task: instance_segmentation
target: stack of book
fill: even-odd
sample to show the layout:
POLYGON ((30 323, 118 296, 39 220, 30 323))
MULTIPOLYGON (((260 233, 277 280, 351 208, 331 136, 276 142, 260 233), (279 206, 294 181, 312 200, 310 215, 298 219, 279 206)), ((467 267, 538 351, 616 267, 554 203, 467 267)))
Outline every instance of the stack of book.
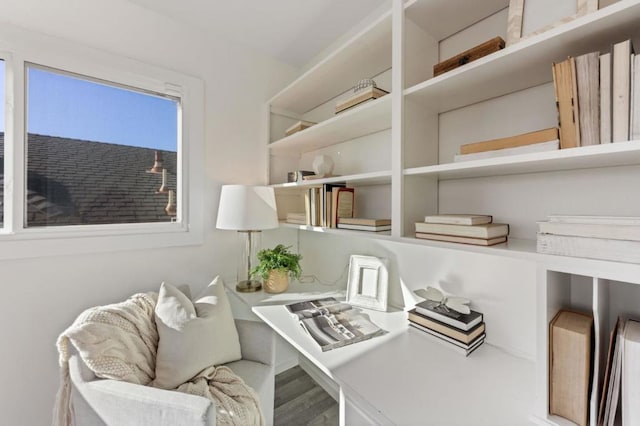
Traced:
POLYGON ((421 331, 427 336, 438 343, 442 343, 456 351, 467 356, 482 344, 486 338, 485 325, 482 314, 473 310, 468 314, 461 314, 437 302, 430 300, 426 300, 417 304, 414 309, 408 311, 409 326, 421 331))
POLYGON ((379 88, 371 86, 359 91, 346 99, 340 101, 336 104, 335 111, 336 114, 340 113, 358 105, 374 100, 383 96, 387 95, 389 92, 379 88))
POLYGON ((610 53, 591 52, 577 57, 570 57, 561 62, 553 64, 553 76, 560 129, 560 148, 567 148, 640 139, 640 58, 633 54, 632 40, 626 40, 613 45, 610 53))
POLYGON ((538 223, 537 251, 541 253, 636 263, 640 263, 640 217, 573 216, 556 215, 549 216, 547 221, 538 223))
POLYGON ((306 225, 306 217, 305 213, 289 212, 288 212, 286 216, 286 218, 285 222, 288 223, 303 225, 306 225))
POLYGON ((289 136, 293 134, 303 130, 316 124, 318 123, 307 121, 302 120, 297 122, 285 130, 285 136, 289 136))
POLYGON ((350 218, 342 217, 338 219, 337 228, 354 230, 371 231, 376 232, 385 231, 389 231, 391 228, 391 219, 381 219, 359 218, 350 218))
POLYGON ((338 223, 338 218, 348 218, 353 217, 354 196, 355 192, 354 188, 347 188, 345 183, 338 183, 334 184, 324 184, 320 186, 308 188, 305 194, 305 224, 309 226, 315 226, 336 228, 338 223))
POLYGON ((462 145, 460 148, 460 154, 454 155, 454 161, 456 162, 476 160, 521 154, 559 150, 560 145, 558 133, 558 128, 550 128, 519 135, 479 142, 462 145))
POLYGON ((446 215, 440 215, 426 216, 424 222, 418 222, 415 224, 416 232, 416 238, 476 245, 489 246, 506 242, 509 231, 509 224, 492 223, 492 216, 488 215, 460 214, 448 214, 446 215))

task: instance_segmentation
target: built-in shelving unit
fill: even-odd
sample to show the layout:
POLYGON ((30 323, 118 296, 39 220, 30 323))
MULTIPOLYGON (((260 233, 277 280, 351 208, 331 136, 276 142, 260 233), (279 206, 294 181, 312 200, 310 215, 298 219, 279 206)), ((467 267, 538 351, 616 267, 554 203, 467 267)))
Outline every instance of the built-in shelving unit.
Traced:
MULTIPOLYGON (((290 211, 304 210, 304 192, 311 186, 345 181, 356 189, 356 197, 367 197, 358 216, 393 218, 392 231, 383 233, 331 229, 281 223, 282 227, 304 232, 366 238, 450 252, 488 255, 534 263, 537 281, 536 352, 535 357, 537 398, 532 416, 542 424, 564 424, 562 419, 548 415, 548 323, 561 307, 591 311, 596 318, 597 358, 602 358, 602 343, 616 316, 623 311, 640 315, 633 301, 640 301, 640 264, 547 255, 536 252, 535 222, 555 213, 640 216, 640 205, 630 182, 640 166, 640 140, 454 163, 453 158, 462 144, 508 136, 558 125, 550 70, 553 62, 596 50, 609 51, 612 44, 630 38, 640 42, 640 0, 622 0, 534 36, 528 37, 502 50, 433 78, 432 65, 483 41, 506 33, 508 0, 410 0, 388 12, 346 42, 269 101, 271 130, 266 146, 269 157, 270 184, 275 187, 281 219, 290 211), (508 243, 487 247, 414 239, 414 224, 428 214, 470 212, 488 214, 511 225, 511 235, 508 243), (391 94, 334 116, 334 105, 358 79, 373 77, 388 88, 391 94), (333 156, 339 176, 297 183, 283 183, 287 171, 310 170, 314 156, 321 154, 333 156), (314 126, 285 138, 283 130, 299 119, 319 122, 314 126), (558 187, 562 196, 552 193, 558 187)), ((600 379, 596 370, 594 387, 600 379)))

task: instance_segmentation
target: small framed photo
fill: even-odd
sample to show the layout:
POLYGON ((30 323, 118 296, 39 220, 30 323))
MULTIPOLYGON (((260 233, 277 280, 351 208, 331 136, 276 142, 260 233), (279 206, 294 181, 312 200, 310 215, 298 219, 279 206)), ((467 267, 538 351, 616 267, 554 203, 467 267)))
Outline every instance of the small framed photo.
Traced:
POLYGON ((347 286, 347 303, 360 307, 382 311, 387 311, 388 289, 388 273, 386 262, 382 259, 370 256, 353 255, 350 257, 348 283, 347 286))

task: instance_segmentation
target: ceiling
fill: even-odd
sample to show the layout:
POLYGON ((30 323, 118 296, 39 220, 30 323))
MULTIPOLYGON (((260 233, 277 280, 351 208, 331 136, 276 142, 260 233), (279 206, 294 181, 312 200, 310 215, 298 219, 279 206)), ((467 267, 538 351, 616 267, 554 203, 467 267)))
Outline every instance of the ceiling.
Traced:
POLYGON ((346 33, 389 0, 179 0, 128 0, 145 8, 183 22, 188 25, 197 27, 213 36, 223 37, 262 52, 280 61, 298 68, 305 64, 329 46, 340 36, 346 33))

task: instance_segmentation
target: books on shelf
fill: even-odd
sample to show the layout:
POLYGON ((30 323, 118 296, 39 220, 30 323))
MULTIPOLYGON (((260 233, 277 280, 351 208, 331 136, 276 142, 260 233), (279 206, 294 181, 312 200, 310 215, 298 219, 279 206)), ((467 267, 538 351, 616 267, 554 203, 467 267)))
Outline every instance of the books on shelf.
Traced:
POLYGON ((355 194, 354 188, 346 188, 337 188, 337 191, 332 193, 332 197, 335 198, 335 202, 331 205, 336 207, 331 209, 331 226, 336 228, 340 218, 350 218, 354 216, 355 194))
POLYGON ((498 51, 505 47, 505 42, 502 38, 498 36, 471 48, 433 66, 433 75, 434 77, 457 68, 471 62, 498 51))
POLYGON ((624 331, 624 339, 622 359, 622 378, 621 382, 622 386, 621 392, 622 402, 622 423, 625 425, 636 425, 640 424, 640 322, 628 319, 624 331))
MULTIPOLYGON (((605 362, 605 369, 602 384, 600 391, 600 398, 598 410, 597 425, 609 425, 608 419, 611 417, 611 408, 613 383, 616 369, 614 365, 614 359, 617 361, 619 357, 618 350, 618 336, 623 329, 624 321, 619 318, 610 333, 609 345, 605 362)), ((615 405, 617 408, 617 401, 615 405)), ((615 418, 615 411, 613 416, 615 418)))
POLYGON ((577 84, 575 60, 572 56, 563 61, 552 65, 552 70, 559 123, 559 138, 562 149, 571 148, 580 146, 580 135, 577 84))
POLYGON ((552 141, 532 144, 511 148, 507 148, 489 151, 467 154, 458 154, 454 155, 454 162, 458 162, 478 160, 490 158, 504 157, 508 156, 544 152, 560 150, 560 143, 558 139, 552 141))
POLYGON ((303 329, 319 346, 323 352, 386 334, 386 331, 374 324, 366 313, 344 302, 340 302, 333 297, 293 303, 286 305, 287 310, 291 313, 303 329))
POLYGON ((636 263, 640 263, 640 217, 560 216, 550 216, 548 221, 538 223, 539 230, 537 238, 537 251, 541 253, 636 263))
POLYGON ((345 188, 346 183, 335 183, 333 184, 324 184, 320 186, 308 188, 305 194, 305 221, 307 226, 335 227, 332 223, 332 213, 338 208, 337 191, 340 189, 346 190, 347 193, 353 194, 353 188, 345 188))
POLYGON ((553 141, 559 139, 558 128, 555 127, 508 137, 484 141, 467 144, 460 146, 460 155, 500 150, 508 148, 513 148, 553 141))
POLYGON ((581 237, 538 233, 537 238, 537 252, 547 254, 578 257, 634 263, 640 263, 640 242, 634 241, 581 237))
POLYGON ((589 314, 561 310, 550 323, 549 338, 549 413, 563 417, 574 422, 579 425, 587 425, 589 410, 589 392, 592 356, 592 349, 593 317, 589 314))
POLYGON ((293 134, 317 124, 318 123, 307 121, 302 120, 297 122, 285 130, 285 136, 289 136, 293 134))
POLYGON ((417 313, 449 325, 463 331, 468 331, 483 322, 483 314, 472 310, 469 314, 463 314, 442 306, 440 303, 430 300, 425 300, 416 304, 415 309, 417 313))
POLYGON ((630 130, 630 140, 636 140, 640 139, 640 55, 634 55, 632 67, 633 71, 631 78, 631 87, 632 91, 631 95, 630 130))
POLYGON ((296 224, 305 225, 307 224, 306 219, 306 213, 288 212, 285 221, 288 223, 296 224))
POLYGON ((485 338, 484 334, 468 345, 461 344, 453 339, 447 337, 434 332, 427 327, 423 327, 416 323, 410 322, 410 329, 417 332, 435 342, 445 345, 451 349, 465 356, 469 355, 484 343, 485 338))
POLYGON ((480 238, 463 237, 457 236, 417 232, 415 235, 417 239, 422 239, 438 241, 466 244, 482 246, 491 246, 507 242, 508 238, 507 236, 486 239, 480 238))
POLYGON ((491 223, 493 219, 491 215, 465 214, 442 214, 440 215, 429 215, 425 216, 424 222, 429 223, 454 224, 455 225, 471 225, 484 224, 491 223))
POLYGON ((600 52, 591 52, 576 57, 575 61, 577 82, 578 104, 580 135, 580 146, 595 145, 600 143, 600 102, 599 93, 600 89, 599 72, 600 52))
POLYGON ((600 143, 603 144, 612 142, 612 132, 611 127, 612 123, 611 118, 611 102, 612 72, 611 68, 612 64, 611 59, 611 53, 601 54, 599 59, 600 65, 600 137, 600 143))
POLYGON ((502 237, 508 235, 509 231, 509 224, 493 223, 470 225, 456 225, 437 223, 416 222, 415 227, 416 233, 421 233, 438 234, 456 236, 487 239, 502 237))
POLYGON ((338 218, 337 228, 356 230, 379 232, 382 231, 387 231, 391 229, 391 219, 380 219, 358 218, 338 218))
POLYGON ((335 113, 337 114, 355 106, 362 104, 362 103, 377 99, 388 94, 389 92, 379 88, 372 86, 370 86, 337 103, 335 109, 335 113))

